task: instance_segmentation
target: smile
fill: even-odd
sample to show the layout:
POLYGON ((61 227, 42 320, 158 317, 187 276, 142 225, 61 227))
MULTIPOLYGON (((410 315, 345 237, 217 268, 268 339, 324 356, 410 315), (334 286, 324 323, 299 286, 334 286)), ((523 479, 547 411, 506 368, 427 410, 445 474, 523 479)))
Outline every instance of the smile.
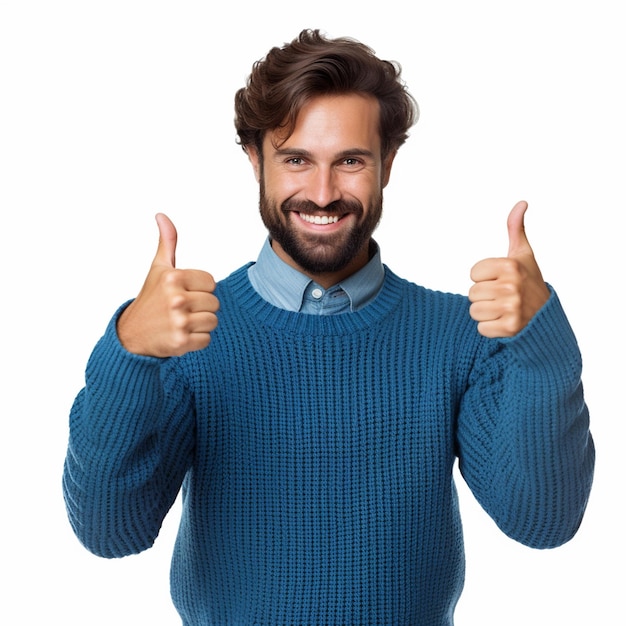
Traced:
POLYGON ((314 215, 303 213, 299 213, 300 218, 309 223, 319 225, 333 224, 339 221, 340 217, 335 215, 331 216, 327 215, 314 215))

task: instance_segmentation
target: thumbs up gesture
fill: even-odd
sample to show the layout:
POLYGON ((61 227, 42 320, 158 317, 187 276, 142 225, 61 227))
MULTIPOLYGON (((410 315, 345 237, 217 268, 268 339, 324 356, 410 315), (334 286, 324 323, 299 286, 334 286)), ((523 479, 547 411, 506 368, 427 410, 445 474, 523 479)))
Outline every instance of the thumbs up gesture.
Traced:
POLYGON ((174 225, 166 215, 159 213, 156 217, 160 236, 157 251, 144 284, 137 298, 127 307, 118 320, 117 328, 118 336, 122 344, 128 351, 146 356, 163 357, 177 356, 206 347, 210 341, 210 334, 217 325, 218 299, 212 293, 215 288, 215 281, 209 273, 199 270, 178 270, 175 265, 175 256, 177 241, 177 232, 174 225))
POLYGON ((509 240, 509 248, 507 257, 482 260, 473 267, 470 275, 474 283, 469 292, 471 317, 478 322, 478 332, 487 337, 511 337, 521 331, 549 298, 550 293, 544 281, 525 233, 524 224, 524 215, 528 205, 522 200, 515 205, 509 215, 507 223, 509 240))

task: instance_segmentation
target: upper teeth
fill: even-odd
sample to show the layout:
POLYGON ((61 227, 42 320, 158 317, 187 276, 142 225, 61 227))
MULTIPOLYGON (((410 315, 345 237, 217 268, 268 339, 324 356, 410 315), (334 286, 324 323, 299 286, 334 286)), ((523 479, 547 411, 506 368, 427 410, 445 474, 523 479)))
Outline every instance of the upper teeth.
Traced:
POLYGON ((326 224, 335 223, 339 220, 339 216, 331 216, 323 215, 325 216, 305 214, 306 213, 299 213, 300 217, 305 221, 315 224, 326 224))

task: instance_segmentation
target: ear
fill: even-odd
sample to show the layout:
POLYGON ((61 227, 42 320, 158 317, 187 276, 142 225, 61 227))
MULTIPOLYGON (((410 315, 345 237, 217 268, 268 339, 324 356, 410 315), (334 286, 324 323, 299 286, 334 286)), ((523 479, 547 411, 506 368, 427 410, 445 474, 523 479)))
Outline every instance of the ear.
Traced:
POLYGON ((255 177, 258 183, 260 183, 261 177, 260 156, 255 146, 251 144, 245 147, 246 154, 247 154, 253 169, 255 177))
POLYGON ((394 150, 386 157, 383 163, 382 180, 382 187, 385 188, 389 181, 392 167, 397 151, 394 150))

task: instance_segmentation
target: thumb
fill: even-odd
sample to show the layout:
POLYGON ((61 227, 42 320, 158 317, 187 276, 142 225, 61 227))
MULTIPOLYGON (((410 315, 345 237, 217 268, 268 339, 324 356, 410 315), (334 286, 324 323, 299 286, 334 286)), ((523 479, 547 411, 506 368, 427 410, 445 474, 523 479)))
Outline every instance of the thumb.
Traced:
POLYGON ((177 241, 177 232, 175 227, 171 220, 163 213, 157 213, 156 219, 159 230, 159 241, 157 251, 152 264, 163 265, 175 268, 175 256, 177 241))
POLYGON ((524 220, 524 216, 528 206, 527 202, 521 200, 512 209, 508 217, 507 223, 509 242, 508 257, 512 257, 524 254, 532 254, 532 250, 525 233, 524 220))

